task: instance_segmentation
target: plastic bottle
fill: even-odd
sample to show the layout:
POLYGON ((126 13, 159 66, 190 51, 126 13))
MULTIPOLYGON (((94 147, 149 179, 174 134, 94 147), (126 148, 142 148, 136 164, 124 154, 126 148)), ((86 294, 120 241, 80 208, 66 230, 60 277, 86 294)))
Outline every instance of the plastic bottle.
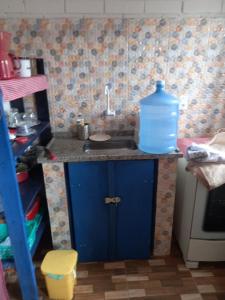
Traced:
POLYGON ((161 154, 168 153, 174 151, 177 147, 177 134, 178 128, 179 106, 179 102, 177 98, 170 94, 166 93, 164 89, 165 85, 164 81, 156 81, 156 90, 153 94, 148 96, 144 98, 140 101, 140 119, 139 142, 138 148, 145 152, 155 154, 161 154))

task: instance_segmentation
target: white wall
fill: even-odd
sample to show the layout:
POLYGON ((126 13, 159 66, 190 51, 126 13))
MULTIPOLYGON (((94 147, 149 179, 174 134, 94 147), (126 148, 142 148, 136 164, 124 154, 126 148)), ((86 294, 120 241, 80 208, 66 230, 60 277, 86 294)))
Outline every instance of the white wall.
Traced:
POLYGON ((0 0, 0 17, 8 17, 27 16, 25 17, 40 16, 52 17, 61 16, 71 16, 73 15, 98 17, 117 16, 129 16, 133 15, 138 16, 161 15, 191 15, 195 14, 200 15, 225 15, 225 0, 0 0))

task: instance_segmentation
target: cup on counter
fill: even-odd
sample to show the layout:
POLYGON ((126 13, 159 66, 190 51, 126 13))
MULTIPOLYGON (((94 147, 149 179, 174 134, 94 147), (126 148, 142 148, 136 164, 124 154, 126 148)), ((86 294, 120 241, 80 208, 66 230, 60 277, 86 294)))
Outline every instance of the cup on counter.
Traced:
POLYGON ((78 138, 81 140, 87 140, 89 137, 89 124, 87 123, 82 124, 84 125, 80 124, 77 126, 78 138))

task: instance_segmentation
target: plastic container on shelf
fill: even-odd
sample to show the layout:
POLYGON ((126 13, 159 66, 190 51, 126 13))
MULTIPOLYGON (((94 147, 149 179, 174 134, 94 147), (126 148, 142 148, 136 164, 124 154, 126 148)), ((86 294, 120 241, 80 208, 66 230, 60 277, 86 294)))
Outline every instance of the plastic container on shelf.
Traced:
POLYGON ((28 167, 27 165, 21 162, 19 162, 18 164, 17 162, 16 169, 16 174, 17 180, 20 184, 21 183, 25 181, 29 178, 28 167))
POLYGON ((75 270, 77 262, 78 255, 75 250, 52 250, 47 253, 41 265, 41 269, 43 276, 44 274, 49 297, 51 299, 59 299, 70 300, 73 298, 73 294, 74 286, 76 282, 76 274, 75 270))
MULTIPOLYGON (((35 242, 36 237, 36 233, 41 222, 43 215, 43 213, 40 213, 36 215, 36 216, 33 220, 29 221, 26 221, 26 223, 27 241, 29 249, 31 249, 35 242)), ((6 226, 6 234, 5 232, 4 235, 4 241, 3 239, 0 243, 0 259, 9 259, 13 258, 13 250, 12 248, 10 239, 8 235, 8 230, 6 226)), ((5 230, 5 228, 2 227, 2 230, 5 230)), ((0 229, 1 231, 1 227, 0 229)))
POLYGON ((0 226, 0 242, 1 242, 8 236, 8 232, 7 225, 6 223, 1 223, 0 226))
POLYGON ((21 183, 25 181, 29 178, 29 174, 28 171, 23 171, 21 172, 17 172, 16 175, 18 183, 21 183))
POLYGON ((140 114, 139 143, 138 145, 139 149, 147 153, 158 154, 163 154, 168 153, 174 151, 177 147, 178 118, 179 116, 179 102, 177 98, 164 91, 165 84, 164 81, 156 81, 156 91, 152 94, 144 98, 140 102, 140 114))

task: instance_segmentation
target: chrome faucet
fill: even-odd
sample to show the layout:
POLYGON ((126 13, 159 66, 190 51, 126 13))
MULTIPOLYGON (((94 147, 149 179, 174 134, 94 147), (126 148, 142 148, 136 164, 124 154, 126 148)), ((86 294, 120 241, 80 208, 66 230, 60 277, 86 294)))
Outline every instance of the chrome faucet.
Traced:
POLYGON ((115 111, 111 110, 110 107, 110 100, 109 93, 110 95, 111 84, 109 83, 108 82, 105 86, 105 94, 107 97, 107 108, 105 112, 104 113, 105 116, 115 116, 116 112, 115 114, 115 111))

